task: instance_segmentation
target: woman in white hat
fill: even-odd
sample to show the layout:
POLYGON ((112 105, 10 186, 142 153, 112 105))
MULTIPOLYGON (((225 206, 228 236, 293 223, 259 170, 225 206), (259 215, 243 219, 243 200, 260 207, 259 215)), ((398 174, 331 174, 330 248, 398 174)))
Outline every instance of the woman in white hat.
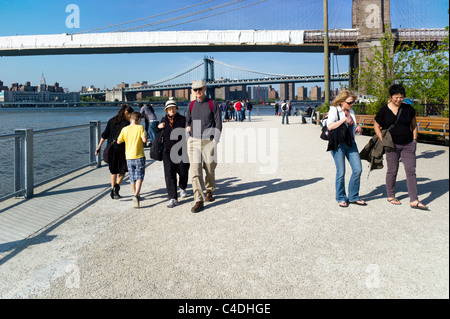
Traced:
POLYGON ((169 199, 168 207, 172 208, 178 205, 177 178, 177 173, 179 177, 180 198, 181 196, 183 198, 187 196, 186 189, 188 181, 189 161, 187 151, 187 140, 185 128, 186 118, 178 113, 178 107, 176 102, 173 98, 169 98, 165 105, 166 116, 161 119, 158 129, 163 130, 163 145, 164 149, 163 154, 163 161, 165 180, 169 199), (171 152, 173 147, 176 147, 172 153, 171 152))

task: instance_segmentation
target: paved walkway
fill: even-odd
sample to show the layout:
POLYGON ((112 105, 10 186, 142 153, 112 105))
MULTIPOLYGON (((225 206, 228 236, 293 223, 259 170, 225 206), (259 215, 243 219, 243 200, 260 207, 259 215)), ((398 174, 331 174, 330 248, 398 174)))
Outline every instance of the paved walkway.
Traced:
MULTIPOLYGON (((397 196, 404 205, 396 206, 387 203, 384 187, 385 169, 374 171, 367 178, 367 163, 363 163, 361 195, 370 205, 339 208, 334 199, 334 164, 324 141, 319 140, 319 126, 299 123, 300 117, 290 117, 291 125, 281 125, 281 118, 255 117, 252 123, 226 123, 219 157, 223 160, 216 172, 217 184, 216 199, 199 214, 189 213, 194 201, 191 195, 172 210, 166 207, 167 199, 161 162, 149 162, 143 186, 142 209, 133 209, 129 184, 123 184, 121 200, 112 200, 108 193, 109 174, 107 168, 87 169, 37 189, 36 196, 29 200, 10 200, 0 203, 0 298, 298 298, 449 298, 449 147, 419 143, 417 170, 420 198, 432 211, 426 212, 409 209, 404 170, 399 171, 397 196), (237 143, 245 138, 250 140, 246 147, 255 147, 256 153, 238 151, 239 147, 229 147, 231 139, 237 143)), ((368 140, 369 136, 357 136, 357 142, 360 150, 368 140)))

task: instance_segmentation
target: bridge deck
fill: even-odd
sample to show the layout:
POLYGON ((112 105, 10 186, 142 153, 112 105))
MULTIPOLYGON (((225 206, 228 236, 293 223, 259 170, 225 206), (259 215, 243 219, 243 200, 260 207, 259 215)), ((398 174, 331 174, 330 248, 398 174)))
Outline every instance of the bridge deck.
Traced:
MULTIPOLYGON (((13 298, 277 298, 448 298, 449 266, 449 147, 419 143, 417 151, 417 169, 420 199, 431 208, 428 213, 409 208, 404 169, 399 170, 397 195, 403 205, 395 206, 387 202, 384 187, 385 169, 373 171, 367 179, 367 163, 363 163, 361 195, 369 204, 365 207, 353 205, 345 209, 339 208, 334 199, 334 164, 324 142, 319 139, 320 126, 300 124, 300 117, 290 117, 290 125, 282 125, 279 117, 255 117, 252 123, 225 123, 224 137, 234 128, 276 128, 278 132, 278 170, 272 174, 260 174, 258 169, 266 164, 237 163, 235 154, 233 163, 220 163, 216 172, 217 182, 216 201, 207 204, 205 210, 198 214, 191 214, 192 196, 182 200, 178 208, 168 209, 161 162, 151 163, 147 169, 142 192, 144 199, 140 210, 132 209, 129 183, 122 186, 122 200, 112 200, 108 194, 109 173, 106 167, 95 170, 87 169, 64 180, 57 181, 38 190, 36 196, 29 200, 10 200, 0 204, 0 298, 13 298)), ((371 136, 357 136, 358 148, 363 148, 371 136)))
MULTIPOLYGON (((197 31, 155 31, 100 33, 36 35, 13 36, 0 37, 0 56, 79 54, 165 52, 303 52, 323 52, 323 36, 321 30, 199 30, 197 31)), ((339 54, 349 54, 352 50, 356 50, 359 33, 359 29, 338 29, 329 31, 330 51, 339 54)), ((444 29, 392 29, 393 33, 399 40, 409 42, 413 41, 417 42, 426 41, 441 42, 449 33, 444 29)))

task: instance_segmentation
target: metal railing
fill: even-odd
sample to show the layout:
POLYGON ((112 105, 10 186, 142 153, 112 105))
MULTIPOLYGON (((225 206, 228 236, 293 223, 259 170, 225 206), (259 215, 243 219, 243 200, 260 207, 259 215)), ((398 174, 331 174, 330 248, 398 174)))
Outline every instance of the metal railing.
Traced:
MULTIPOLYGON (((13 176, 13 191, 6 194, 0 194, 0 201, 13 197, 31 198, 34 193, 34 188, 50 182, 89 166, 101 167, 101 157, 100 153, 96 156, 95 151, 101 136, 101 121, 91 121, 90 124, 35 131, 32 129, 16 129, 14 134, 1 135, 0 140, 13 140, 13 159, 14 163, 13 176), (40 164, 40 170, 49 169, 41 174, 42 177, 36 181, 36 164, 40 164), (74 135, 69 139, 66 138, 60 139, 60 144, 56 143, 57 137, 64 134, 74 135), (75 153, 81 154, 80 164, 73 160, 75 153), (39 163, 34 160, 41 155, 39 163), (55 154, 59 154, 59 158, 54 158, 55 154), (39 143, 36 142, 37 138, 41 140, 39 143), (86 161, 85 155, 89 155, 86 161), (88 135, 87 142, 85 136, 88 135), (68 148, 67 152, 64 147, 68 148)), ((1 160, 8 161, 7 157, 1 160)))

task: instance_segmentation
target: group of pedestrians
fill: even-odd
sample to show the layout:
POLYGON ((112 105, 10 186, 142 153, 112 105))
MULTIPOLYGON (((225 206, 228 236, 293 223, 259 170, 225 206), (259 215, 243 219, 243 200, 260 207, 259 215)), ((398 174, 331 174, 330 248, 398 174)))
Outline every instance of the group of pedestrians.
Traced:
MULTIPOLYGON (((405 88, 400 84, 394 84, 389 89, 390 101, 379 110, 375 118, 374 130, 381 143, 385 138, 393 139, 391 148, 385 148, 387 165, 386 181, 387 201, 394 205, 401 205, 400 201, 395 196, 395 188, 400 158, 404 165, 411 208, 425 210, 429 210, 418 198, 418 194, 416 174, 416 152, 418 131, 414 108, 410 105, 402 102, 405 97, 405 88)), ((336 135, 338 140, 328 147, 335 162, 336 170, 335 186, 336 192, 335 198, 340 207, 348 207, 349 203, 365 206, 366 202, 360 198, 360 180, 362 171, 361 158, 355 140, 355 134, 361 134, 362 129, 356 122, 355 113, 352 108, 357 96, 350 91, 343 89, 331 103, 330 111, 328 113, 327 126, 329 131, 339 130, 336 135), (348 195, 345 189, 345 158, 349 162, 352 172, 348 186, 348 195)))
MULTIPOLYGON (((215 171, 217 164, 217 145, 220 140, 224 118, 223 102, 220 106, 206 96, 206 83, 202 80, 192 82, 192 86, 196 99, 190 103, 184 116, 178 113, 177 103, 172 99, 168 100, 165 106, 166 115, 162 118, 157 127, 163 136, 163 162, 165 179, 169 200, 168 207, 178 206, 178 186, 181 198, 187 196, 188 175, 191 175, 194 203, 191 212, 200 212, 204 207, 204 202, 214 201, 213 194, 216 188, 215 179, 215 171)), ((391 140, 392 147, 385 148, 387 164, 386 182, 387 200, 394 205, 402 205, 395 195, 395 188, 400 159, 404 163, 411 208, 425 210, 429 209, 418 198, 416 171, 416 146, 418 133, 415 112, 412 106, 403 102, 405 91, 402 85, 397 84, 389 87, 390 101, 376 114, 374 129, 379 140, 387 139, 391 140)), ((97 155, 106 139, 110 149, 108 159, 111 187, 110 196, 114 199, 120 198, 120 186, 127 171, 129 174, 134 207, 140 207, 140 193, 145 173, 145 163, 144 146, 149 138, 140 123, 146 112, 135 112, 129 105, 123 105, 116 116, 109 120, 103 133, 96 151, 97 155)), ((348 207, 350 203, 365 206, 366 202, 360 198, 360 181, 362 170, 361 159, 355 140, 355 135, 362 132, 362 127, 357 125, 354 111, 352 107, 357 97, 350 90, 343 90, 331 103, 326 125, 330 132, 336 130, 333 141, 330 140, 328 148, 333 158, 336 167, 335 188, 336 193, 335 198, 340 207, 348 207), (345 158, 349 162, 352 172, 348 186, 348 194, 345 188, 345 158)), ((281 106, 281 113, 288 113, 289 104, 285 100, 281 106)), ((289 124, 288 115, 283 114, 283 123, 289 124)), ((149 120, 150 127, 153 120, 149 120)))
POLYGON ((206 96, 206 83, 202 80, 192 82, 192 89, 195 93, 196 99, 190 103, 185 116, 179 114, 177 103, 171 98, 165 104, 166 115, 158 122, 152 117, 154 110, 149 106, 143 106, 140 112, 135 112, 129 105, 123 105, 116 116, 109 120, 98 145, 95 154, 99 153, 102 145, 106 139, 109 148, 108 162, 111 178, 111 188, 110 195, 112 199, 120 199, 120 186, 127 171, 129 175, 130 183, 133 196, 133 207, 139 208, 141 200, 140 194, 145 174, 145 159, 144 149, 149 137, 156 136, 156 132, 151 130, 152 122, 160 123, 156 126, 158 133, 162 133, 163 157, 163 163, 166 187, 169 200, 167 206, 171 208, 178 205, 178 186, 180 190, 180 197, 188 196, 187 192, 188 176, 191 175, 191 179, 195 204, 191 209, 195 214, 204 208, 204 201, 209 202, 214 200, 213 194, 216 188, 215 183, 215 169, 217 165, 217 144, 220 140, 222 128, 222 120, 219 106, 206 96), (146 120, 145 125, 153 133, 148 134, 141 124, 142 117, 146 120))
POLYGON ((248 99, 246 101, 239 99, 234 102, 230 101, 225 101, 220 104, 220 110, 222 114, 222 122, 230 121, 233 120, 243 122, 246 118, 251 123, 251 115, 253 108, 252 102, 248 99))

